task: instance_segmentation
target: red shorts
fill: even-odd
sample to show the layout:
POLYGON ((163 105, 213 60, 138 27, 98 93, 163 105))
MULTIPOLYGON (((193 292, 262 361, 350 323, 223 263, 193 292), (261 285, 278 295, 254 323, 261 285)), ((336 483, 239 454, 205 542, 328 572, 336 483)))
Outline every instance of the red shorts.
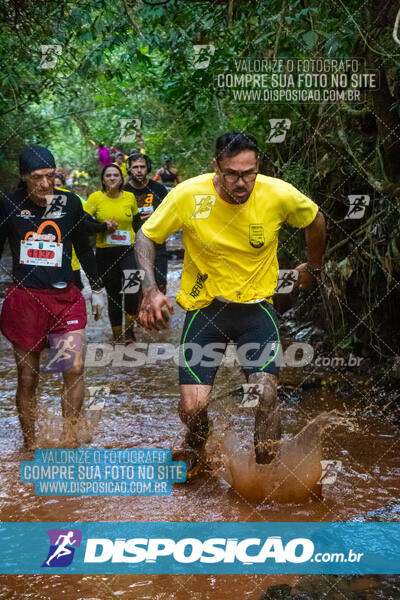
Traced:
POLYGON ((5 337, 12 343, 25 350, 39 352, 46 346, 48 333, 62 333, 84 329, 87 323, 86 304, 82 294, 73 283, 62 289, 47 289, 25 288, 13 283, 7 291, 4 301, 0 318, 0 328, 5 337))

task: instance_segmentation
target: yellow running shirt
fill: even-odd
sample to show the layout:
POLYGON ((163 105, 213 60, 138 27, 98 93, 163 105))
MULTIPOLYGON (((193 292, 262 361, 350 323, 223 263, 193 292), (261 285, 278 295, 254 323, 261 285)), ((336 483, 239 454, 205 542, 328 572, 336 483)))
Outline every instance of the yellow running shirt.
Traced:
POLYGON ((245 204, 238 205, 230 204, 218 196, 213 184, 214 173, 208 173, 185 181, 171 191, 158 208, 142 226, 142 232, 155 243, 162 243, 174 232, 182 228, 185 251, 180 290, 175 299, 186 311, 206 307, 218 296, 230 301, 241 303, 249 302, 265 298, 270 299, 276 288, 279 270, 277 256, 278 234, 283 222, 300 229, 308 226, 316 216, 319 207, 311 200, 290 184, 276 178, 258 175, 251 195, 245 204))
POLYGON ((98 220, 103 222, 112 218, 116 220, 118 224, 118 232, 112 235, 114 239, 114 243, 109 243, 111 234, 107 232, 96 233, 96 246, 101 248, 108 247, 112 247, 116 245, 126 245, 125 242, 120 244, 118 242, 119 231, 121 233, 120 238, 126 239, 127 232, 130 232, 130 244, 134 244, 135 234, 132 225, 133 216, 138 213, 137 203, 133 193, 122 191, 120 198, 109 198, 102 190, 94 192, 90 195, 84 207, 84 209, 98 220))
MULTIPOLYGON (((126 164, 125 162, 120 165, 119 166, 117 162, 114 162, 113 165, 115 165, 119 167, 125 180, 127 177, 128 176, 126 164)), ((125 156, 124 159, 126 160, 128 157, 129 156, 125 156)))

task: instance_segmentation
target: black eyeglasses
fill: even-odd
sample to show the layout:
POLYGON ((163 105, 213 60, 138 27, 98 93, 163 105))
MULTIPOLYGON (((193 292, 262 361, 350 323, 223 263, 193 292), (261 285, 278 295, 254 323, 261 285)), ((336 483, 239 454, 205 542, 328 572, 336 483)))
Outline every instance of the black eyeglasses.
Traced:
MULTIPOLYGON (((221 173, 226 183, 231 184, 236 184, 240 177, 246 183, 252 183, 255 181, 259 171, 249 172, 247 171, 243 172, 223 173, 221 170, 221 173)), ((221 169, 219 163, 217 163, 220 169, 221 169)))

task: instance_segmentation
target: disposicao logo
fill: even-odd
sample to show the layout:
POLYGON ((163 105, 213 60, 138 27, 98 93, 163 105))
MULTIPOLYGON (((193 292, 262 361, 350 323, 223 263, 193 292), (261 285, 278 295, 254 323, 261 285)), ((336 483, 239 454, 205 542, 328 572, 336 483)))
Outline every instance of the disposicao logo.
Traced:
POLYGON ((82 539, 82 532, 77 529, 52 529, 47 531, 48 537, 49 535, 50 546, 47 557, 41 567, 67 567, 72 563, 74 555, 75 549, 74 547, 79 547, 82 539))
POLYGON ((250 538, 241 540, 230 538, 210 538, 203 541, 195 538, 185 538, 178 541, 167 538, 139 538, 127 539, 121 538, 114 541, 106 538, 91 538, 87 540, 84 563, 104 563, 112 560, 112 563, 156 563, 160 557, 169 557, 178 563, 187 564, 196 562, 205 563, 233 563, 237 561, 247 565, 261 563, 265 563, 267 559, 271 559, 278 563, 302 563, 310 560, 314 552, 314 545, 312 541, 306 538, 291 539, 284 547, 280 536, 271 536, 266 539, 250 538), (252 546, 253 551, 248 552, 252 546))
MULTIPOLYGON (((108 538, 88 538, 86 543, 84 563, 105 563, 110 561, 114 563, 155 563, 168 557, 174 562, 182 564, 188 564, 197 562, 210 564, 223 563, 231 564, 237 562, 248 565, 264 563, 269 559, 277 563, 304 563, 312 558, 314 551, 314 545, 312 541, 306 538, 294 538, 284 545, 280 536, 271 536, 267 538, 247 538, 240 540, 236 538, 211 538, 203 540, 195 538, 184 538, 177 541, 169 538, 118 538, 113 540, 108 538)), ((50 541, 50 546, 47 557, 41 567, 67 567, 73 562, 75 547, 80 546, 82 539, 82 531, 75 529, 54 529, 47 531, 50 541)))

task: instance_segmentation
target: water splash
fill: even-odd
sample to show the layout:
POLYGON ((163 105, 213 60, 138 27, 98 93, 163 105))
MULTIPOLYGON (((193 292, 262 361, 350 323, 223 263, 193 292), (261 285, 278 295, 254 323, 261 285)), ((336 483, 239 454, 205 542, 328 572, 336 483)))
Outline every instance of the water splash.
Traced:
POLYGON ((222 441, 222 457, 223 467, 216 472, 226 481, 245 499, 253 503, 303 503, 310 499, 318 500, 321 496, 321 486, 318 482, 322 474, 321 462, 322 458, 321 437, 323 431, 330 426, 344 424, 344 418, 334 411, 327 413, 323 413, 306 425, 294 438, 277 442, 278 447, 276 457, 267 465, 256 464, 254 451, 243 453, 238 451, 239 441, 235 433, 229 432, 222 441))

